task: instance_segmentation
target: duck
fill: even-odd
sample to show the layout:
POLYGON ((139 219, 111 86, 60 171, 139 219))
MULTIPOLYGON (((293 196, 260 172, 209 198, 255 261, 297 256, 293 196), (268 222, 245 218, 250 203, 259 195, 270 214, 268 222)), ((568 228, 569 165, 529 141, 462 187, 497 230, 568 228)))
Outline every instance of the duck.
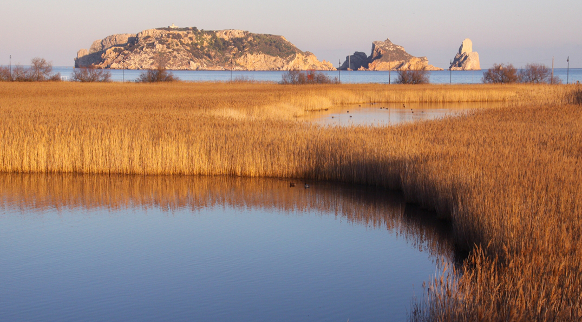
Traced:
POLYGON ((290 183, 290 187, 295 187, 296 185, 296 183, 292 182, 290 183))
POLYGON ((305 183, 304 187, 306 188, 304 189, 310 188, 309 184, 305 183))

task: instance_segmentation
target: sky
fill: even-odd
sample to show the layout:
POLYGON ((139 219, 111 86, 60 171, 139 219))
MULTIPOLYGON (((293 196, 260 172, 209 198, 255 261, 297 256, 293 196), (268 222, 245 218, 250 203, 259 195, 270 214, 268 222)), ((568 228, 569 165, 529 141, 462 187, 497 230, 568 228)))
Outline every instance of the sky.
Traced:
POLYGON ((355 51, 362 51, 370 55, 372 42, 389 38, 393 43, 403 46, 410 55, 427 57, 430 64, 447 69, 464 38, 471 38, 474 50, 479 53, 482 68, 489 68, 495 63, 511 63, 518 68, 530 63, 541 63, 550 67, 554 56, 556 68, 567 68, 566 58, 570 56, 570 68, 582 68, 582 0, 495 0, 483 1, 449 0, 438 1, 422 0, 371 0, 360 2, 340 0, 299 0, 291 1, 247 0, 243 1, 223 0, 204 1, 192 0, 104 0, 98 1, 76 0, 6 0, 2 5, 0 24, 0 65, 16 64, 27 65, 33 57, 45 58, 56 66, 73 66, 77 51, 82 48, 88 49, 93 41, 118 33, 137 33, 143 30, 174 25, 181 27, 196 27, 207 30, 240 29, 252 32, 282 35, 303 51, 311 51, 321 60, 330 61, 335 66, 355 51))

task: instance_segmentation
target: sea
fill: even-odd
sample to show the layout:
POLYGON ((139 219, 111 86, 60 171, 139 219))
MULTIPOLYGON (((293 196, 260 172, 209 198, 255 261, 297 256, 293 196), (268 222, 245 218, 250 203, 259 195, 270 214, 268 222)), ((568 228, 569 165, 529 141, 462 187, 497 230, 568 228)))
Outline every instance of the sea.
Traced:
MULTIPOLYGON (((242 80, 246 81, 267 82, 280 82, 286 71, 209 71, 175 70, 177 71, 170 71, 182 81, 203 82, 224 82, 242 80)), ((321 72, 332 78, 337 77, 341 83, 351 83, 355 84, 366 83, 370 83, 389 84, 394 83, 397 77, 397 71, 323 71, 321 72)), ((477 84, 482 83, 483 74, 487 69, 477 71, 453 71, 445 70, 429 72, 430 83, 437 84, 477 84)), ((565 84, 570 83, 582 82, 582 68, 556 68, 553 75, 557 77, 565 84)), ((110 70, 112 76, 111 80, 118 82, 134 82, 144 70, 110 70)), ((53 68, 53 72, 61 74, 62 80, 71 80, 71 76, 73 72, 74 68, 69 66, 59 66, 53 68)))

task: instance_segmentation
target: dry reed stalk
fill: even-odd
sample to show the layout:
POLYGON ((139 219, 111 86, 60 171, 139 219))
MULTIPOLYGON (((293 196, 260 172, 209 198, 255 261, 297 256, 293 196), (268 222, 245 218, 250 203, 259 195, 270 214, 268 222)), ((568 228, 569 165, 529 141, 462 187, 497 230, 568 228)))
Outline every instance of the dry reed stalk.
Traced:
POLYGON ((462 268, 463 278, 444 280, 445 292, 431 299, 427 318, 438 320, 553 320, 564 321, 582 319, 582 221, 582 159, 582 109, 574 105, 551 105, 546 103, 566 101, 570 86, 431 86, 333 85, 300 87, 257 84, 182 84, 160 85, 110 84, 7 84, 0 84, 0 172, 63 172, 141 174, 189 174, 281 177, 339 181, 402 189, 408 200, 436 210, 439 216, 452 222, 457 247, 475 252, 462 268), (387 128, 360 127, 342 128, 324 128, 302 122, 289 122, 292 117, 324 99, 339 104, 392 101, 500 100, 515 106, 492 110, 487 109, 459 117, 387 128), (287 106, 283 112, 275 110, 279 106, 287 106))

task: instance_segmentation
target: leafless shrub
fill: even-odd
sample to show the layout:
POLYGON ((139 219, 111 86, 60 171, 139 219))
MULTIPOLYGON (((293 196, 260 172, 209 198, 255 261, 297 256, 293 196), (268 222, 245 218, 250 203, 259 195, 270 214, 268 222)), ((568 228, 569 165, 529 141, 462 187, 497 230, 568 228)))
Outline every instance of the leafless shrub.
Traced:
POLYGON ((91 66, 78 68, 74 69, 72 76, 72 81, 83 82, 107 82, 111 81, 111 73, 103 69, 99 69, 92 65, 91 66))
POLYGON ((309 84, 339 84, 339 81, 336 77, 332 78, 326 75, 322 72, 317 72, 314 70, 305 71, 293 70, 289 70, 288 72, 282 75, 282 79, 280 84, 288 85, 309 84))
POLYGON ((582 88, 579 84, 569 95, 569 102, 573 104, 575 104, 582 105, 582 88))
POLYGON ((551 75, 551 70, 546 66, 542 64, 535 63, 531 63, 526 65, 524 69, 520 70, 518 74, 519 82, 526 83, 533 83, 560 84, 563 82, 557 77, 551 75))
POLYGON ((61 81, 60 74, 61 73, 51 74, 52 70, 52 64, 48 62, 43 58, 36 57, 31 60, 31 65, 28 69, 18 65, 12 68, 12 75, 10 75, 10 70, 5 67, 0 68, 0 81, 7 81, 9 80, 23 82, 55 81, 61 81))
POLYGON ((430 83, 428 71, 424 67, 421 69, 401 69, 397 71, 398 76, 394 83, 398 84, 426 84, 430 83))
POLYGON ((11 77, 10 68, 5 66, 0 66, 0 81, 10 81, 11 79, 11 77))
POLYGON ((492 68, 488 69, 483 75, 483 80, 482 78, 483 83, 513 83, 518 82, 519 78, 517 73, 517 69, 511 64, 503 65, 505 64, 494 64, 492 68))
POLYGON ((52 64, 43 58, 36 57, 31 60, 31 66, 28 71, 28 77, 29 81, 60 81, 60 74, 51 74, 52 70, 52 64))
POLYGON ((147 70, 141 73, 136 81, 137 82, 147 83, 158 82, 166 82, 179 81, 179 78, 174 76, 171 72, 169 72, 166 68, 168 62, 168 58, 164 54, 160 53, 154 58, 154 64, 155 68, 147 70))
POLYGON ((12 71, 12 80, 15 81, 23 82, 27 81, 31 81, 28 76, 28 72, 27 69, 19 65, 18 65, 14 67, 12 71))

